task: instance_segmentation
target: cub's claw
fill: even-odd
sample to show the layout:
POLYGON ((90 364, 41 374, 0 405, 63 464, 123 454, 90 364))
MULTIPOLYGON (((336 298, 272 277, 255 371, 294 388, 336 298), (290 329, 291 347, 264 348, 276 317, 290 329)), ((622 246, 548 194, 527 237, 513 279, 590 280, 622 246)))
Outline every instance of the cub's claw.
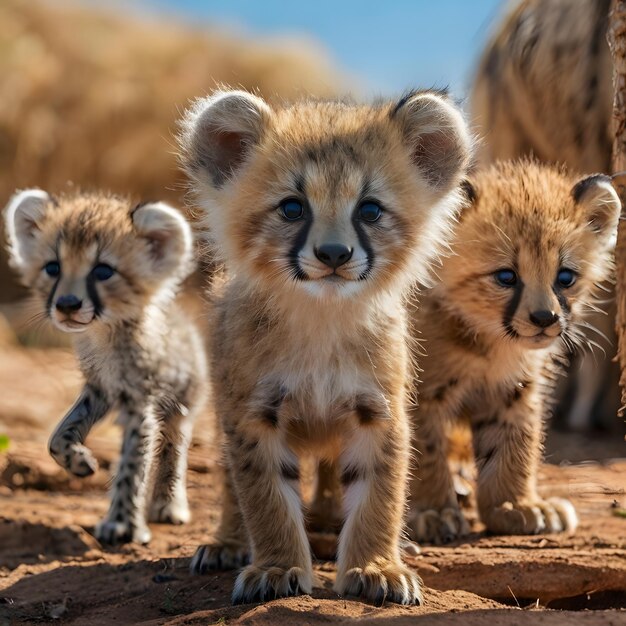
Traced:
POLYGON ((401 563, 394 563, 390 562, 382 567, 378 565, 370 565, 364 568, 353 568, 347 571, 335 584, 335 589, 341 596, 349 596, 362 597, 378 606, 387 601, 405 605, 421 605, 423 601, 421 578, 413 570, 401 563))
POLYGON ((251 603, 257 601, 266 601, 282 597, 294 596, 302 594, 311 594, 313 585, 313 577, 312 572, 298 567, 292 567, 287 569, 279 567, 260 567, 253 565, 248 565, 239 575, 236 580, 232 596, 233 604, 251 603))
POLYGON ((238 542, 225 542, 221 543, 208 544, 198 547, 190 563, 190 570, 192 574, 204 574, 208 571, 213 570, 224 570, 237 569, 249 563, 249 551, 248 546, 238 542))

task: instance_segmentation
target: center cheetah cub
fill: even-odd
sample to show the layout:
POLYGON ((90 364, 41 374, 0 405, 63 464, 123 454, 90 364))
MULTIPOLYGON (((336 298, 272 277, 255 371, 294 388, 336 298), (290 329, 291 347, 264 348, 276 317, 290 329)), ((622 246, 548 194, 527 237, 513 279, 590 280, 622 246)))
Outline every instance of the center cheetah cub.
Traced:
POLYGON ((537 492, 537 471, 542 449, 542 422, 553 383, 555 358, 584 339, 581 326, 583 314, 593 308, 594 294, 612 270, 611 256, 621 205, 608 177, 599 175, 577 180, 561 171, 529 161, 500 163, 474 175, 466 187, 471 204, 463 211, 451 245, 452 251, 439 272, 440 283, 423 295, 413 323, 424 340, 425 356, 420 358, 419 406, 412 411, 418 467, 410 486, 411 510, 409 524, 416 540, 441 543, 467 533, 467 524, 460 510, 448 465, 446 428, 461 417, 471 426, 478 477, 477 500, 480 517, 490 532, 506 534, 527 534, 573 530, 578 522, 572 503, 562 498, 542 499, 537 492))
MULTIPOLYGON (((339 541, 336 591, 380 602, 418 603, 421 597, 419 576, 401 562, 399 542, 403 524, 410 442, 405 396, 410 378, 407 322, 402 299, 413 278, 424 274, 459 202, 458 185, 468 159, 470 139, 463 118, 445 97, 434 92, 414 93, 397 102, 371 106, 307 101, 275 109, 250 93, 231 91, 198 101, 184 120, 181 141, 184 165, 191 177, 216 252, 226 266, 227 280, 215 297, 215 325, 212 335, 212 375, 216 406, 224 431, 231 478, 251 545, 251 563, 239 574, 232 594, 235 603, 311 592, 314 580, 298 486, 300 453, 310 453, 326 459, 337 459, 345 487, 345 523, 339 541)), ((242 533, 237 504, 228 491, 217 545, 201 547, 193 560, 194 570, 232 563, 232 541, 242 533)))
POLYGON ((189 519, 185 473, 193 419, 203 405, 207 384, 206 359, 198 330, 175 300, 181 283, 192 269, 192 229, 178 211, 162 203, 148 203, 133 208, 127 200, 101 194, 64 196, 57 201, 44 191, 28 190, 15 195, 4 210, 12 263, 39 298, 54 326, 72 335, 85 383, 79 398, 51 436, 49 452, 60 465, 79 477, 93 474, 98 466, 94 456, 83 444, 92 426, 114 407, 119 407, 124 433, 121 461, 112 488, 112 499, 108 513, 96 528, 96 537, 107 544, 124 541, 148 542, 151 536, 145 520, 183 524, 189 519))

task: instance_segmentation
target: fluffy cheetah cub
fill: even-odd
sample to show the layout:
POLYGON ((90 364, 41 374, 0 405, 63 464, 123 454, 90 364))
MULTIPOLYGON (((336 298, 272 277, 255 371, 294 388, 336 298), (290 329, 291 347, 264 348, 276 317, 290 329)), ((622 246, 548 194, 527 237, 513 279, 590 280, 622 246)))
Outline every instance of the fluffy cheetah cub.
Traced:
POLYGON ((96 538, 107 543, 126 541, 148 542, 151 536, 145 520, 183 524, 189 519, 185 481, 187 454, 193 418, 204 402, 207 371, 201 338, 195 326, 174 300, 180 284, 192 269, 192 237, 189 225, 177 211, 162 203, 143 204, 134 208, 124 199, 99 194, 67 196, 56 200, 43 191, 30 190, 15 194, 4 211, 12 263, 45 307, 45 313, 58 329, 72 334, 80 365, 86 381, 79 398, 52 435, 49 445, 50 453, 59 464, 77 476, 88 476, 96 471, 97 461, 83 444, 91 427, 113 407, 119 407, 124 436, 120 465, 112 487, 112 498, 108 514, 96 527, 96 538))
MULTIPOLYGON (((298 488, 298 456, 303 452, 338 461, 345 486, 345 523, 339 541, 336 589, 340 594, 361 595, 373 601, 420 602, 419 576, 400 562, 399 538, 402 530, 409 456, 409 433, 405 394, 410 380, 408 338, 403 296, 412 279, 423 274, 458 205, 458 185, 468 159, 470 139, 462 117, 446 98, 436 93, 414 93, 398 102, 371 106, 309 101, 275 109, 248 92, 221 92, 194 105, 182 125, 183 162, 190 176, 216 251, 225 264, 228 278, 216 297, 212 352, 212 375, 217 410, 223 426, 232 481, 251 544, 251 563, 238 575, 232 595, 235 603, 312 592, 313 572, 298 488)), ((235 502, 227 502, 217 546, 201 547, 194 560, 194 570, 231 562, 232 539, 243 541, 235 502)))
POLYGON ((607 278, 612 268, 611 256, 621 205, 608 177, 596 175, 578 181, 559 170, 528 161, 502 162, 474 175, 466 187, 471 205, 463 210, 452 245, 453 254, 445 259, 439 275, 442 281, 424 295, 414 320, 427 354, 419 359, 423 370, 419 387, 419 406, 412 411, 418 467, 410 486, 410 527, 416 540, 441 543, 467 533, 467 525, 461 513, 446 460, 446 428, 453 420, 464 417, 471 427, 478 475, 477 500, 480 517, 490 532, 509 534, 527 534, 573 530, 578 522, 572 503, 563 499, 543 499, 537 494, 536 475, 542 447, 542 422, 552 384, 553 360, 583 338, 581 326, 583 314, 591 309, 597 285, 607 278))

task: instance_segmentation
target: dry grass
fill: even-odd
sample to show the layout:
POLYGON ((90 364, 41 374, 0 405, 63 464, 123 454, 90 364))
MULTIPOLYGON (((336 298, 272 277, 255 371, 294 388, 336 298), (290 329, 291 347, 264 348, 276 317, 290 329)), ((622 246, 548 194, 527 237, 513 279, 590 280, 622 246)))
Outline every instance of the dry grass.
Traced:
MULTIPOLYGON (((237 38, 210 28, 194 30, 166 19, 123 15, 56 0, 1 0, 0 11, 0 206, 4 206, 13 189, 36 185, 54 192, 76 185, 85 188, 104 188, 145 198, 165 198, 180 203, 182 177, 176 167, 172 137, 179 112, 192 97, 206 94, 219 82, 257 90, 267 98, 293 98, 303 94, 330 95, 340 83, 324 53, 309 42, 265 43, 237 38)), ((16 292, 9 282, 3 254, 0 253, 0 302, 14 299, 16 292)))

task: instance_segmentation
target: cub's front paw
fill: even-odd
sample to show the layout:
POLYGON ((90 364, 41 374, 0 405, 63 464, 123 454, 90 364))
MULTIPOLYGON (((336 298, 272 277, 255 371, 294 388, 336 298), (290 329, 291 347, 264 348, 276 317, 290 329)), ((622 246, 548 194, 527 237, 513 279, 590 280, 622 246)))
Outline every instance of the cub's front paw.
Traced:
POLYGON ((151 503, 148 516, 148 520, 152 522, 178 525, 188 523, 191 518, 189 507, 186 499, 168 500, 158 498, 151 503))
POLYGON ((113 545, 131 542, 142 544, 148 544, 151 538, 151 533, 149 529, 146 525, 134 525, 129 521, 116 521, 105 518, 96 525, 94 535, 101 543, 113 545))
POLYGON ((428 543, 438 545, 446 544, 469 534, 470 528, 460 508, 453 506, 437 510, 432 509, 424 510, 412 509, 408 517, 409 534, 412 539, 422 543, 428 543))
POLYGON ((369 565, 364 568, 353 568, 349 570, 342 576, 338 578, 334 588, 340 595, 362 597, 379 606, 383 604, 386 600, 404 605, 413 604, 421 604, 423 599, 421 586, 422 582, 418 574, 402 563, 389 562, 385 565, 369 565))
POLYGON ((232 596, 233 605, 258 601, 267 601, 281 597, 294 596, 302 594, 311 594, 313 585, 313 576, 312 571, 297 567, 292 567, 287 569, 280 567, 260 567, 253 565, 248 565, 239 575, 236 580, 232 596))
POLYGON ((481 514, 481 518, 490 532, 497 534, 526 534, 555 533, 567 531, 571 532, 575 530, 578 524, 577 514, 571 502, 562 498, 551 498, 547 500, 538 500, 516 504, 506 502, 500 506, 481 514))
POLYGON ((52 442, 50 448, 50 453, 53 458, 58 464, 69 472, 79 477, 86 477, 94 474, 98 468, 98 463, 90 450, 82 444, 74 443, 67 446, 67 442, 63 442, 67 447, 60 446, 57 442, 52 442))
POLYGON ((203 574, 211 570, 224 570, 237 569, 249 563, 249 549, 247 544, 235 541, 203 545, 199 547, 192 558, 190 565, 190 570, 192 574, 203 574))

